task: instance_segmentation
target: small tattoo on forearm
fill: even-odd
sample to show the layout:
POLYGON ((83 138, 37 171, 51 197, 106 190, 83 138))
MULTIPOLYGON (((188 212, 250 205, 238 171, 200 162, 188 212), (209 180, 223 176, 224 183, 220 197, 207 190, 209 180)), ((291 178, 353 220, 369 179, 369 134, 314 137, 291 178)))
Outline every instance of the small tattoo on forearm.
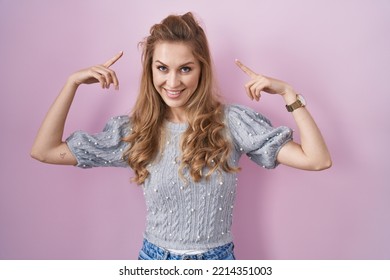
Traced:
POLYGON ((66 153, 60 153, 60 158, 63 159, 64 159, 64 158, 66 155, 66 153))

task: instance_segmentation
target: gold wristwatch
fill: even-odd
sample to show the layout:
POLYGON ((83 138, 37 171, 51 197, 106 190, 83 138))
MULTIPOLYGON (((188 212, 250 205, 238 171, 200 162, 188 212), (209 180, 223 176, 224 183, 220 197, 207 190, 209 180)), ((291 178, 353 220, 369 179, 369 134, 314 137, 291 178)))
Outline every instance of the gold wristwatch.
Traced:
POLYGON ((290 105, 286 105, 286 108, 288 112, 292 112, 297 109, 306 106, 306 102, 303 96, 299 94, 297 94, 297 100, 291 104, 290 105))

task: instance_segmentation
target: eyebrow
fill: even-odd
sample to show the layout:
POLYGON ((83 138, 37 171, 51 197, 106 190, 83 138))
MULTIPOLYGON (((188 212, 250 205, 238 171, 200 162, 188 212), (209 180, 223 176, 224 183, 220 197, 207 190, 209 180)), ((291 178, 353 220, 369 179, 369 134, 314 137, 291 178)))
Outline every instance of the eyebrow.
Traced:
MULTIPOLYGON (((188 61, 190 62, 187 62, 179 66, 179 68, 185 66, 192 64, 196 64, 192 61, 188 61)), ((169 66, 159 60, 157 60, 154 62, 162 64, 164 66, 169 66)))

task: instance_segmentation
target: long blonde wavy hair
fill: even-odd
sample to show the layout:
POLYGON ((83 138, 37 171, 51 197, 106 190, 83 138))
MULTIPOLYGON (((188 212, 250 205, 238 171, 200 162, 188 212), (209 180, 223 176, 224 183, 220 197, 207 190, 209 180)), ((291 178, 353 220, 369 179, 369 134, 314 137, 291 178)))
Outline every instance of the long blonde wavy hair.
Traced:
POLYGON ((123 156, 135 173, 134 181, 139 184, 143 183, 149 174, 146 166, 152 162, 163 147, 164 139, 164 122, 169 109, 160 96, 153 84, 152 69, 153 54, 157 44, 163 42, 181 42, 191 47, 194 57, 200 61, 201 71, 198 87, 186 105, 186 112, 189 126, 181 137, 181 153, 179 173, 182 177, 184 169, 188 169, 193 181, 198 182, 203 178, 207 178, 218 169, 227 172, 235 172, 239 170, 229 165, 228 161, 231 145, 226 136, 224 121, 224 108, 218 98, 214 82, 210 52, 205 32, 195 19, 191 12, 180 16, 171 14, 161 22, 151 27, 149 36, 140 44, 143 49, 142 57, 143 69, 140 86, 140 91, 134 108, 131 115, 131 133, 123 139, 130 144, 123 156), (203 174, 202 170, 208 170, 207 174, 203 174))

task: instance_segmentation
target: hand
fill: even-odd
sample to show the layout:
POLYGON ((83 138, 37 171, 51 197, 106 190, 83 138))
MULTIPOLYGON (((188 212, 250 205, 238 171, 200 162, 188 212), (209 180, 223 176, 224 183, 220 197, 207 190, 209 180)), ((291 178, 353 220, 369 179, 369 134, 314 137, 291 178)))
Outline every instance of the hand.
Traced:
POLYGON ((87 68, 74 73, 70 77, 71 82, 76 85, 85 84, 100 83, 102 88, 109 88, 111 83, 115 85, 115 89, 119 89, 119 82, 117 77, 114 71, 109 68, 111 66, 122 57, 123 53, 122 51, 107 61, 103 64, 98 65, 87 68))
POLYGON ((246 92, 250 99, 253 100, 259 101, 261 95, 261 91, 263 91, 272 94, 279 94, 283 96, 288 92, 291 92, 292 90, 290 85, 282 81, 272 78, 261 75, 256 73, 249 68, 243 64, 238 60, 236 60, 236 65, 252 79, 245 85, 246 92))

